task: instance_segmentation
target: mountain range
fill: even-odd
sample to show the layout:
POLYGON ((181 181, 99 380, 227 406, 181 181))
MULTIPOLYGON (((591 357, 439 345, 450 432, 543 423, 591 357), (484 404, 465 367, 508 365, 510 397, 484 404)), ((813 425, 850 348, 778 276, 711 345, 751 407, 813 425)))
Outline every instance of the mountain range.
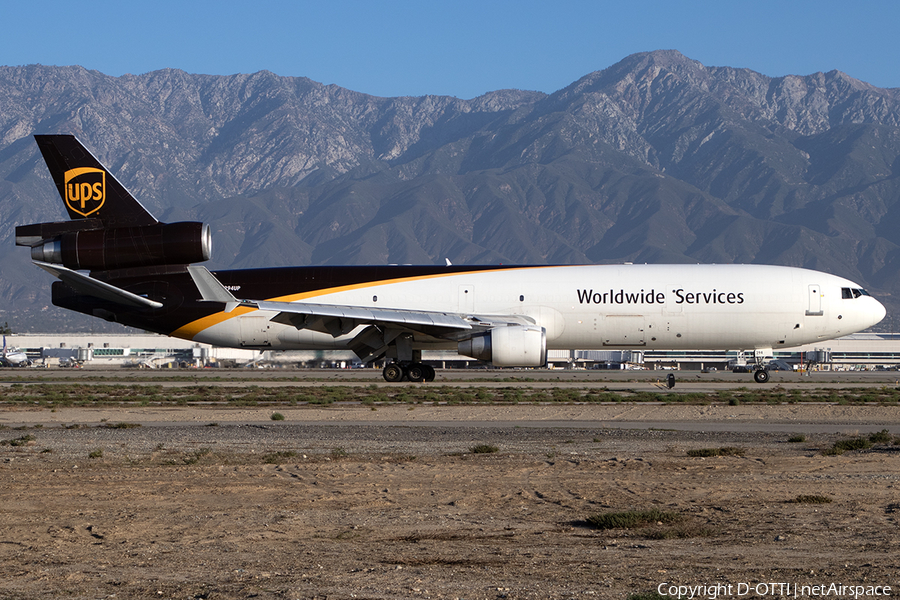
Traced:
POLYGON ((75 133, 161 221, 202 220, 213 225, 213 268, 312 264, 461 263, 764 263, 806 267, 843 275, 865 286, 889 308, 880 330, 893 330, 892 316, 900 306, 900 90, 874 87, 839 71, 773 78, 746 69, 704 66, 674 50, 635 54, 606 69, 589 74, 553 94, 505 89, 467 100, 444 96, 384 98, 269 72, 226 76, 196 75, 172 69, 115 78, 79 67, 0 67, 0 301, 13 331, 102 331, 115 326, 52 307, 49 296, 50 276, 30 264, 27 250, 13 246, 15 225, 67 218, 31 134, 75 133))

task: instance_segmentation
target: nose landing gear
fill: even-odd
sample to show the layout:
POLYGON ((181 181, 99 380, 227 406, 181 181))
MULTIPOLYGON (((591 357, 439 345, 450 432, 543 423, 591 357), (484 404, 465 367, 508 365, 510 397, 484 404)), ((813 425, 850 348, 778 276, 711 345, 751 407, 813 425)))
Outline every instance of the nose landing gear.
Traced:
POLYGON ((753 356, 745 358, 745 350, 738 351, 738 360, 735 364, 734 372, 753 372, 753 376, 756 383, 762 384, 769 383, 770 377, 769 368, 774 359, 774 354, 771 348, 758 348, 753 350, 753 356))

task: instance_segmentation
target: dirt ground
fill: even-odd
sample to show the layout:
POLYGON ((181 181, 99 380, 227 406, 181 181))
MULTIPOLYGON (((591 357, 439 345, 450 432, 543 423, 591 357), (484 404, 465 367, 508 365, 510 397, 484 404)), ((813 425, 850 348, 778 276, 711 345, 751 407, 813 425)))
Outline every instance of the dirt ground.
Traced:
POLYGON ((126 415, 89 409, 0 412, 0 541, 0 598, 222 598, 310 599, 391 598, 624 598, 679 586, 733 586, 693 591, 694 597, 746 598, 787 596, 845 598, 853 594, 813 593, 812 585, 862 586, 870 599, 886 585, 900 591, 900 446, 887 443, 837 456, 822 455, 835 441, 883 426, 900 435, 898 407, 668 407, 517 406, 513 407, 417 407, 284 409, 285 421, 271 421, 266 410, 183 408, 168 410, 129 408, 126 415), (678 524, 654 523, 642 528, 598 530, 585 521, 594 514, 654 508, 681 515, 678 524), (615 426, 627 420, 700 423, 687 430, 615 426), (691 457, 687 450, 726 447, 743 452, 726 456, 691 457), (791 443, 783 429, 794 426, 807 432, 805 441, 791 443), (831 498, 828 504, 790 502, 803 495, 831 498), (493 446, 497 452, 474 453, 477 445, 493 446))

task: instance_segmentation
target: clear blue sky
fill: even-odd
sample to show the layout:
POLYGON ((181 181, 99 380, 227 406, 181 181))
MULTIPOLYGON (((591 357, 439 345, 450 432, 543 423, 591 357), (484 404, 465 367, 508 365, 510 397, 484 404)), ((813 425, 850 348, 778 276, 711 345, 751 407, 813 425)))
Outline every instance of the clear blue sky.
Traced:
POLYGON ((471 98, 492 90, 511 88, 554 92, 588 73, 608 67, 632 53, 672 48, 708 66, 746 67, 770 76, 801 75, 836 69, 880 87, 900 87, 900 1, 776 0, 731 1, 627 0, 606 1, 524 0, 383 1, 343 0, 285 1, 253 0, 118 2, 65 1, 3 2, 0 65, 79 65, 111 75, 136 74, 171 67, 195 73, 224 75, 268 70, 283 76, 301 76, 378 96, 437 94, 471 98))

